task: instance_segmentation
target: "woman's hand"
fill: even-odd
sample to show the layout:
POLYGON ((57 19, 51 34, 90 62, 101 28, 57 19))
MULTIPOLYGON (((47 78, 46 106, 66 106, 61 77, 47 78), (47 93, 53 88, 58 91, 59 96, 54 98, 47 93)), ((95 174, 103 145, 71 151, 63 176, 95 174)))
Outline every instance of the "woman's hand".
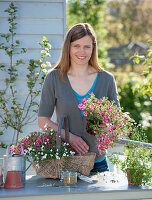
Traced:
POLYGON ((78 154, 86 154, 88 152, 89 148, 89 147, 86 143, 82 138, 71 133, 70 132, 69 139, 70 144, 78 154))
MULTIPOLYGON (((105 124, 99 124, 98 127, 99 128, 104 131, 106 131, 106 127, 107 128, 105 124)), ((93 131, 94 135, 94 136, 98 133, 95 129, 95 131, 93 131)))
MULTIPOLYGON (((82 138, 75 135, 71 133, 69 133, 69 142, 70 144, 78 154, 84 154, 88 152, 89 147, 82 138)), ((43 127, 47 124, 48 127, 50 127, 56 131, 57 131, 58 127, 57 123, 56 123, 52 121, 47 117, 40 117, 38 118, 39 122, 39 127, 43 129, 45 128, 43 127)), ((65 132, 62 128, 61 135, 64 142, 65 140, 65 132)))

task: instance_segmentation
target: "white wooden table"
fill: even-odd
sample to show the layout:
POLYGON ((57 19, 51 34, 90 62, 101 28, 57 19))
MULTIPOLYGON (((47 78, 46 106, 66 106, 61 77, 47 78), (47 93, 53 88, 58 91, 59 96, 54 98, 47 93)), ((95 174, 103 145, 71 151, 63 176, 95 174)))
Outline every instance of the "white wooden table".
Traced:
POLYGON ((0 189, 0 199, 9 200, 21 200, 25 199, 34 200, 64 200, 62 199, 71 200, 129 200, 152 199, 152 187, 146 188, 142 188, 128 187, 127 182, 121 186, 120 185, 116 185, 112 187, 107 185, 104 186, 100 180, 97 179, 99 178, 94 178, 93 183, 88 183, 84 181, 80 180, 78 180, 77 184, 74 186, 64 186, 63 182, 59 181, 60 180, 45 179, 39 176, 28 176, 24 188, 20 189, 4 189, 2 186, 0 189))

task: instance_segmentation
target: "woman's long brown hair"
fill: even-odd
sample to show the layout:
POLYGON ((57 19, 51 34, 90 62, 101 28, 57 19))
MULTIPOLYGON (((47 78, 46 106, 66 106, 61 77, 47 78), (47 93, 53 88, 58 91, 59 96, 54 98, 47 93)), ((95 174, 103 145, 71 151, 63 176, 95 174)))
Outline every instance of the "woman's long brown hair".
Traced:
POLYGON ((92 55, 89 61, 89 65, 90 65, 98 71, 102 71, 102 68, 99 66, 98 61, 97 43, 96 39, 96 35, 93 29, 90 24, 86 23, 79 23, 70 28, 66 35, 63 45, 62 49, 61 56, 58 62, 53 69, 59 69, 60 73, 60 77, 63 81, 63 76, 69 71, 71 63, 70 60, 70 47, 71 43, 88 35, 89 36, 92 38, 93 46, 92 55))

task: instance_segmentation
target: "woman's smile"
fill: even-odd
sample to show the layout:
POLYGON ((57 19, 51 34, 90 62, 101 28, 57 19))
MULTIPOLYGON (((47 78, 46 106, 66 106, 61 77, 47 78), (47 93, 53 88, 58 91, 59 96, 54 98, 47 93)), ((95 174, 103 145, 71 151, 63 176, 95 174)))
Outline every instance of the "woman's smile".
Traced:
POLYGON ((82 56, 78 56, 80 57, 77 56, 77 58, 81 60, 83 60, 87 57, 82 56))
POLYGON ((70 50, 71 65, 74 64, 81 65, 88 64, 89 61, 91 57, 93 48, 92 42, 92 38, 91 37, 87 35, 88 36, 86 36, 71 43, 70 50))

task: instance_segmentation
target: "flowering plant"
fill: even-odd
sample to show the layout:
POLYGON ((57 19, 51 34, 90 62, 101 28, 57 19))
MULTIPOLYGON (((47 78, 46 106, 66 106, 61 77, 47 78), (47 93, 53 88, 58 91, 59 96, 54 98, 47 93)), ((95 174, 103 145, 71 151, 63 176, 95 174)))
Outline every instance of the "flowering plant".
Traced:
POLYGON ((132 120, 127 113, 123 113, 120 108, 116 106, 114 101, 109 101, 108 98, 103 97, 102 99, 97 99, 93 93, 90 93, 91 97, 87 99, 85 98, 83 99, 81 104, 78 105, 78 108, 83 111, 83 115, 88 118, 87 119, 87 124, 86 128, 88 133, 96 136, 97 140, 97 147, 99 151, 104 151, 112 147, 116 146, 115 142, 120 140, 118 139, 120 138, 127 137, 131 132, 131 122, 132 120))
POLYGON ((17 146, 13 145, 10 148, 11 152, 14 154, 21 154, 22 151, 21 146, 22 144, 23 149, 25 154, 28 155, 33 158, 33 161, 38 161, 51 159, 51 158, 55 159, 59 159, 62 157, 68 157, 74 155, 75 153, 71 147, 70 148, 69 144, 62 141, 61 144, 61 148, 59 149, 56 148, 56 143, 57 133, 52 128, 51 130, 47 130, 44 132, 31 132, 30 135, 25 136, 24 138, 19 140, 20 143, 17 146))

